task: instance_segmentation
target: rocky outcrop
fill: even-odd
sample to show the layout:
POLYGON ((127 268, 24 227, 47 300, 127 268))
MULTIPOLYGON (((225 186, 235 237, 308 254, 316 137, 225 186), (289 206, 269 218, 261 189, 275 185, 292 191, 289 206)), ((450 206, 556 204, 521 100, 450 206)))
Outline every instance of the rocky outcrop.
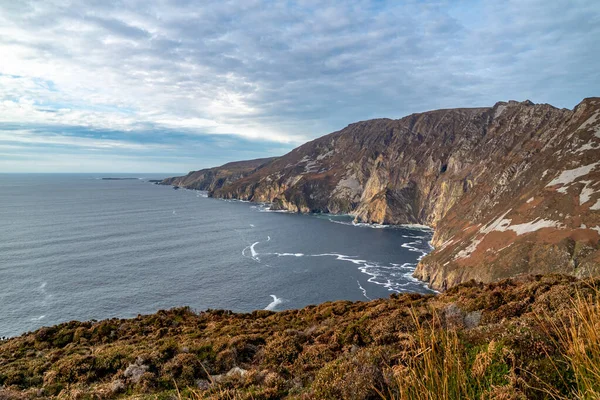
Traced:
POLYGON ((357 221, 393 224, 419 223, 434 227, 433 252, 423 259, 417 268, 415 276, 430 283, 433 288, 442 290, 471 279, 488 282, 523 273, 562 272, 577 276, 600 274, 600 98, 588 98, 571 110, 529 102, 500 102, 489 108, 439 110, 411 115, 399 120, 381 119, 359 122, 308 143, 238 179, 210 190, 215 197, 271 202, 275 208, 299 212, 351 213, 357 221))
POLYGON ((168 178, 160 182, 160 184, 206 191, 213 191, 244 177, 250 174, 276 158, 263 158, 253 160, 233 162, 217 167, 190 172, 184 176, 168 178))

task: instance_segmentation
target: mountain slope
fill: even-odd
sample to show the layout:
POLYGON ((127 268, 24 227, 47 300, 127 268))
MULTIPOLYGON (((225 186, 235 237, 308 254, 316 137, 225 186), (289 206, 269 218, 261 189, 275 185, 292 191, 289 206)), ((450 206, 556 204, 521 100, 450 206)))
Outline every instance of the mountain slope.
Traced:
POLYGON ((359 221, 395 224, 412 223, 428 224, 436 229, 432 244, 437 248, 420 262, 415 275, 437 289, 445 289, 470 279, 492 281, 522 273, 562 272, 582 276, 600 273, 600 98, 588 98, 571 110, 529 102, 500 102, 489 108, 439 110, 411 115, 398 120, 380 119, 355 123, 341 130, 312 141, 238 179, 213 190, 212 196, 272 202, 274 208, 303 212, 351 213, 359 221))
POLYGON ((252 173, 257 169, 275 159, 276 158, 263 158, 253 160, 233 162, 225 164, 219 167, 205 169, 189 172, 186 176, 167 178, 160 183, 166 185, 170 185, 192 189, 201 190, 212 191, 252 173))

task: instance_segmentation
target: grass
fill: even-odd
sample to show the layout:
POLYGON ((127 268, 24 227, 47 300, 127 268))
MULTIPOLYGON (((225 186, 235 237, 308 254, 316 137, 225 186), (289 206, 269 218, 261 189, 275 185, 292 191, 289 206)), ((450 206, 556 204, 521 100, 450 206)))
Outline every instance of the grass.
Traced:
POLYGON ((600 399, 600 278, 582 281, 563 276, 551 275, 508 280, 488 285, 467 283, 438 296, 405 294, 368 302, 337 301, 279 313, 260 311, 249 314, 235 314, 221 309, 197 313, 187 308, 174 309, 132 319, 66 323, 0 342, 0 399, 56 398, 217 399, 391 399, 404 400, 501 399, 600 399))
POLYGON ((421 324, 416 313, 412 312, 416 330, 406 352, 402 354, 399 361, 392 369, 394 378, 386 393, 378 392, 383 399, 410 400, 435 400, 520 398, 520 393, 513 383, 515 372, 510 362, 509 353, 503 347, 493 340, 489 343, 470 350, 461 339, 457 330, 443 326, 441 318, 436 312, 430 321, 421 324))
POLYGON ((540 324, 559 350, 562 356, 553 363, 556 370, 564 375, 571 382, 565 382, 570 388, 570 392, 565 395, 557 390, 548 383, 547 390, 550 396, 556 399, 563 399, 572 398, 584 400, 600 399, 600 308, 598 302, 600 291, 597 287, 591 286, 587 292, 578 292, 569 302, 571 306, 570 310, 559 318, 551 316, 547 311, 538 316, 540 324))

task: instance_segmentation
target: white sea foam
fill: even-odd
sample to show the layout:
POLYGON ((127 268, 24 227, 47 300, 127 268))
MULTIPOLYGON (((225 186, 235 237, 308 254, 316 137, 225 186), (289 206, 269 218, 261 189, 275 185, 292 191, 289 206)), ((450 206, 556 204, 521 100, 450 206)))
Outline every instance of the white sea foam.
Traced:
POLYGON ((329 221, 338 224, 346 225, 350 226, 363 227, 375 229, 380 229, 393 228, 391 229, 403 228, 423 232, 432 232, 432 228, 428 226, 419 224, 406 224, 392 225, 388 224, 368 223, 349 221, 342 221, 331 218, 328 218, 329 221))
POLYGON ((265 309, 265 310, 274 311, 277 306, 283 303, 283 299, 278 297, 274 295, 270 295, 273 299, 273 301, 266 306, 265 309))
POLYGON ((41 294, 43 297, 41 304, 44 307, 46 307, 49 301, 52 297, 53 296, 46 291, 47 282, 43 282, 39 285, 38 290, 41 294))
POLYGON ((375 229, 380 229, 393 227, 393 225, 378 224, 364 223, 359 223, 352 221, 341 221, 330 218, 328 218, 329 221, 338 224, 350 226, 363 227, 375 229))
POLYGON ((260 260, 258 256, 258 254, 255 249, 255 246, 261 242, 254 242, 249 248, 251 252, 251 256, 255 261, 260 262, 260 260))
POLYGON ((253 224, 249 224, 250 227, 254 228, 256 226, 253 224))
POLYGON ((362 292, 364 297, 368 299, 368 300, 372 300, 371 298, 367 296, 367 292, 366 291, 361 285, 359 281, 357 279, 357 283, 359 288, 362 292))
POLYGON ((269 208, 259 208, 259 211, 262 212, 267 212, 284 213, 291 213, 291 211, 285 210, 273 210, 269 208))
MULTIPOLYGON (((415 252, 421 253, 421 254, 417 259, 419 262, 426 254, 427 256, 428 252, 423 250, 416 247, 414 246, 420 244, 420 242, 408 242, 402 244, 401 247, 403 247, 410 251, 415 252)), ((430 248, 431 246, 432 245, 428 243, 430 248)))
POLYGON ((271 237, 269 236, 267 236, 267 241, 268 243, 271 239, 271 237))
POLYGON ((409 263, 397 264, 391 263, 391 265, 397 268, 404 269, 413 269, 414 267, 414 263, 409 263))
POLYGON ((42 315, 38 317, 34 317, 29 320, 33 321, 39 321, 45 318, 46 316, 44 315, 42 315))
MULTIPOLYGON (((359 257, 335 253, 310 254, 296 253, 267 253, 281 257, 335 257, 336 260, 349 262, 358 266, 359 271, 369 276, 367 282, 385 287, 387 290, 395 292, 406 292, 412 290, 406 286, 417 286, 426 287, 425 283, 411 277, 416 267, 416 263, 412 263, 394 264, 396 263, 383 264, 358 258, 359 257)), ((418 259, 423 257, 426 252, 418 250, 424 254, 418 259)))
POLYGON ((422 236, 418 236, 406 235, 402 235, 403 238, 416 239, 425 239, 428 237, 422 236))
POLYGON ((401 224, 397 226, 399 226, 405 228, 417 230, 432 232, 432 228, 426 225, 418 224, 401 224))

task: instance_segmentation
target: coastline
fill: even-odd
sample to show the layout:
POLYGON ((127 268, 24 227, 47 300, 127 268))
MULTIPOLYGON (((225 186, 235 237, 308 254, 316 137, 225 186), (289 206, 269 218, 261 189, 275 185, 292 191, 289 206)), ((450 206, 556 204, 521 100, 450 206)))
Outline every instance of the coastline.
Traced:
MULTIPOLYGON (((330 219, 331 222, 358 227, 365 227, 373 229, 389 229, 400 228, 424 231, 431 233, 431 239, 426 243, 430 246, 430 251, 418 257, 414 267, 409 275, 405 275, 405 277, 414 281, 422 284, 429 290, 437 294, 444 292, 430 286, 430 282, 416 278, 414 274, 422 259, 436 249, 432 242, 433 236, 435 231, 434 228, 423 224, 383 224, 363 222, 355 222, 354 220, 350 223, 338 221, 334 221, 330 219)), ((169 183, 163 183, 160 185, 178 187, 187 191, 200 192, 207 196, 201 196, 228 202, 250 203, 256 206, 262 207, 260 212, 284 213, 295 214, 307 216, 320 216, 347 217, 356 218, 356 215, 349 213, 307 213, 300 211, 294 211, 286 209, 271 209, 273 202, 257 202, 233 198, 214 197, 210 191, 196 189, 183 186, 173 185, 169 183)))

